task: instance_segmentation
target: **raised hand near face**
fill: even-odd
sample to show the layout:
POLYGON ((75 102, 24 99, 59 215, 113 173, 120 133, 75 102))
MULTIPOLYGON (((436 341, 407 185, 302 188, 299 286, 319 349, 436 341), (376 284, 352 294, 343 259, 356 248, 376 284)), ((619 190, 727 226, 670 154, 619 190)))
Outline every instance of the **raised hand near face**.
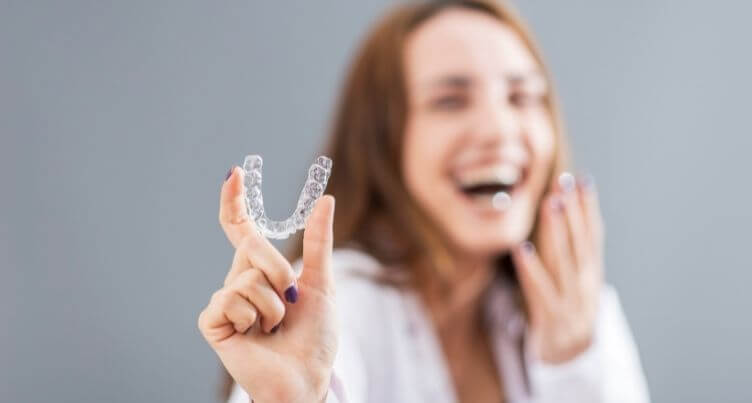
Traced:
POLYGON ((602 256, 604 232, 597 196, 591 177, 584 177, 577 180, 568 172, 560 176, 556 186, 541 204, 539 215, 539 228, 533 243, 527 242, 515 249, 513 256, 529 315, 531 340, 534 353, 545 362, 558 363, 570 360, 588 348, 592 341, 603 276, 602 256))

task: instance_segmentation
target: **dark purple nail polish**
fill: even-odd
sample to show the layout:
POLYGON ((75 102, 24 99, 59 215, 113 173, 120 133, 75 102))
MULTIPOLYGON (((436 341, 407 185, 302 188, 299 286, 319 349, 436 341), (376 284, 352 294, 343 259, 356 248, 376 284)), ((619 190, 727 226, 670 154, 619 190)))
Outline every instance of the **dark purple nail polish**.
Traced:
POLYGON ((234 169, 234 166, 232 166, 228 171, 225 178, 225 181, 227 181, 230 177, 231 176, 234 169))
POLYGON ((295 303, 297 301, 298 297, 298 291, 294 283, 285 290, 284 295, 286 300, 291 303, 295 303))
POLYGON ((278 324, 274 326, 270 331, 272 333, 276 333, 278 330, 280 326, 280 324, 278 324))
POLYGON ((529 255, 533 254, 533 253, 535 249, 534 245, 529 241, 525 241, 522 245, 522 249, 525 253, 529 255))

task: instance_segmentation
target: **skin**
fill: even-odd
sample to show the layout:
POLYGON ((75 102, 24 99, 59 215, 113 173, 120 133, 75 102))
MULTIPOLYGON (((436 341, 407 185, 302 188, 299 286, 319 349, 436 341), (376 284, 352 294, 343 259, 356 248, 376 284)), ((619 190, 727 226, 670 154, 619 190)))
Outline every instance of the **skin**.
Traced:
MULTIPOLYGON (((532 348, 542 360, 552 363, 564 362, 579 354, 590 344, 600 284, 600 252, 601 226, 595 193, 581 185, 568 192, 558 185, 543 199, 556 145, 553 125, 544 103, 548 87, 539 65, 520 37, 509 27, 488 15, 466 10, 448 10, 430 20, 412 33, 405 47, 405 67, 410 111, 405 133, 404 178, 409 193, 443 230, 452 242, 457 272, 448 293, 436 285, 428 287, 424 297, 435 322, 460 402, 501 401, 503 396, 487 334, 482 323, 483 295, 493 277, 492 261, 501 254, 512 251, 530 315, 532 348), (473 203, 460 189, 457 178, 504 164, 519 166, 524 170, 524 181, 514 193, 511 207, 503 212, 473 203), (534 250, 527 254, 520 245, 529 238, 537 214, 541 215, 540 256, 534 250)), ((574 178, 566 174, 562 181, 574 178)))
MULTIPOLYGON (((446 10, 420 26, 405 43, 405 67, 410 109, 406 131, 403 175, 410 194, 444 231, 452 243, 457 274, 448 293, 429 283, 423 297, 437 329, 459 402, 503 401, 503 392, 481 318, 482 298, 493 277, 492 258, 502 253, 512 253, 529 317, 530 345, 539 359, 550 364, 568 361, 584 351, 591 343, 602 276, 601 256, 603 232, 596 194, 592 186, 565 180, 548 190, 546 181, 556 145, 552 125, 540 102, 547 86, 538 65, 518 35, 502 23, 481 13, 463 10, 446 10), (455 177, 508 161, 525 167, 525 179, 514 195, 512 207, 503 214, 470 202, 458 192, 455 177), (537 214, 540 218, 536 248, 525 246, 537 214)), ((303 275, 296 281, 289 262, 257 232, 245 212, 242 196, 242 170, 234 167, 221 189, 219 221, 236 252, 225 282, 199 316, 198 327, 234 379, 260 403, 324 401, 337 348, 334 289, 331 270, 333 199, 330 195, 319 199, 304 232, 303 275), (285 297, 292 286, 299 292, 294 303, 285 297)))
POLYGON ((236 248, 232 264, 222 287, 212 295, 208 305, 199 315, 198 326, 203 336, 215 351, 227 370, 236 382, 253 396, 254 402, 299 402, 324 401, 337 348, 336 319, 331 263, 333 239, 332 227, 335 202, 332 196, 327 195, 319 199, 306 224, 303 249, 303 273, 297 281, 290 264, 271 243, 258 233, 253 222, 246 214, 243 198, 243 171, 235 166, 221 189, 219 221, 231 244, 236 248), (285 294, 291 286, 298 290, 298 298, 293 302, 286 299, 285 294))

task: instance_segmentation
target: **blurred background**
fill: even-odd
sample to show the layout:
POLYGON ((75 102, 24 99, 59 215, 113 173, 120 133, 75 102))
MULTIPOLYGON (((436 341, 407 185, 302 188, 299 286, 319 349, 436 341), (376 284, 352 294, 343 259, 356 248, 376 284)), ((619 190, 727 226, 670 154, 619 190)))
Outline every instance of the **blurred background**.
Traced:
MULTIPOLYGON (((282 216, 292 208, 307 168, 323 139, 348 60, 367 27, 391 1, 299 1, 291 2, 161 0, 97 1, 3 0, 0 9, 0 402, 214 402, 220 364, 197 330, 196 317, 223 278, 233 254, 217 223, 218 192, 227 169, 251 152, 265 156, 264 191, 271 216, 282 216)), ((563 103, 578 169, 595 174, 607 226, 607 279, 618 288, 640 350, 654 402, 751 402, 752 340, 749 245, 752 222, 750 103, 752 65, 750 3, 738 1, 567 1, 519 0, 515 2, 534 30, 552 67, 563 103)))

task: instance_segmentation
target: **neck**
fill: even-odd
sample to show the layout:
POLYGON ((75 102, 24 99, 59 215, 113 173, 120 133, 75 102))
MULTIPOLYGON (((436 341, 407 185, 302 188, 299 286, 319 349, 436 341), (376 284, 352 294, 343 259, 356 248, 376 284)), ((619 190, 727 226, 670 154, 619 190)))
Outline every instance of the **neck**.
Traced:
POLYGON ((437 280, 430 283, 422 290, 422 296, 427 306, 439 334, 447 347, 451 347, 451 345, 466 346, 469 340, 473 340, 482 330, 483 307, 484 297, 495 275, 492 259, 455 259, 455 265, 456 269, 447 283, 441 283, 437 280))

